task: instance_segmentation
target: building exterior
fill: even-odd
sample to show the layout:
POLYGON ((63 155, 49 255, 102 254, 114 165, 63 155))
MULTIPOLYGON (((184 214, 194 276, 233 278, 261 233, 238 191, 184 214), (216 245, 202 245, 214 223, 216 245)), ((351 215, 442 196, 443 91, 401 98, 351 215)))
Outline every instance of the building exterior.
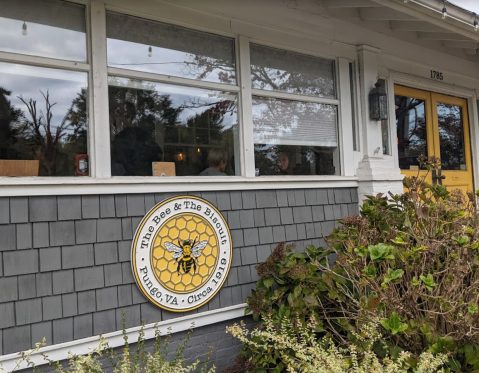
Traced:
MULTIPOLYGON (((342 217, 358 212, 358 204, 367 194, 402 192, 402 177, 421 172, 416 159, 421 153, 442 159, 442 176, 430 181, 469 191, 478 187, 479 31, 475 14, 438 0, 135 0, 2 0, 0 12, 0 359, 6 369, 12 368, 18 353, 46 337, 48 345, 45 349, 52 358, 65 359, 68 351, 86 353, 103 333, 114 347, 121 345, 121 314, 123 309, 129 334, 134 337, 143 319, 151 338, 153 322, 181 334, 195 321, 198 355, 203 340, 216 346, 215 361, 220 368, 227 367, 240 346, 224 333, 224 326, 244 316, 245 300, 258 278, 254 266, 265 260, 279 241, 295 242, 298 249, 310 244, 320 245, 342 217), (230 230, 231 256, 228 275, 211 298, 199 308, 180 313, 152 304, 137 287, 131 263, 132 242, 142 221, 156 205, 175 196, 199 197, 221 213, 230 230), (370 94, 376 84, 386 95, 387 119, 371 119, 370 94)), ((194 266, 189 256, 176 272, 185 275, 194 266)), ((179 240, 172 243, 189 252, 179 240)))

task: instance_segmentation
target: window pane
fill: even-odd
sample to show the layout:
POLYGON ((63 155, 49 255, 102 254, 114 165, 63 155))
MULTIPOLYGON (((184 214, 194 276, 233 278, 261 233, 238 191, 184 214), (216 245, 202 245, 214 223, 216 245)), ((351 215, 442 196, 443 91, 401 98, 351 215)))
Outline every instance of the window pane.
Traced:
POLYGON ((444 170, 466 170, 465 158, 464 135, 462 112, 462 108, 459 106, 437 103, 439 133, 441 168, 444 170))
POLYGON ((416 159, 421 155, 428 156, 427 147, 426 115, 425 108, 425 101, 408 97, 395 95, 396 119, 398 145, 398 153, 400 169, 406 170, 419 168, 419 163, 416 159))
POLYGON ((252 87, 256 89, 260 89, 286 92, 290 93, 332 98, 336 98, 335 82, 334 61, 277 49, 253 44, 250 45, 251 56, 251 71, 252 87))
POLYGON ((57 0, 2 0, 0 10, 0 50, 8 52, 18 53, 83 62, 87 60, 86 47, 85 14, 85 6, 57 0))
POLYGON ((332 105, 283 100, 269 98, 253 97, 253 115, 256 167, 259 168, 260 175, 283 174, 286 170, 286 174, 307 175, 339 174, 338 136, 337 129, 337 107, 332 105), (288 167, 280 168, 280 160, 284 154, 288 159, 288 167))
POLYGON ((13 169, 11 176, 71 176, 88 174, 87 161, 88 94, 86 73, 59 70, 5 63, 0 63, 0 159, 13 161, 28 160, 35 160, 39 162, 7 162, 13 169), (22 175, 21 167, 37 163, 35 170, 22 175))
POLYGON ((206 174, 213 176, 239 174, 237 148, 238 150, 237 98, 235 94, 224 92, 121 78, 109 77, 110 125, 112 164, 112 176, 162 176, 191 176, 198 175, 207 169, 206 174))
POLYGON ((234 45, 234 39, 188 29, 176 26, 115 13, 107 13, 107 33, 108 65, 128 69, 220 83, 236 84, 234 45))

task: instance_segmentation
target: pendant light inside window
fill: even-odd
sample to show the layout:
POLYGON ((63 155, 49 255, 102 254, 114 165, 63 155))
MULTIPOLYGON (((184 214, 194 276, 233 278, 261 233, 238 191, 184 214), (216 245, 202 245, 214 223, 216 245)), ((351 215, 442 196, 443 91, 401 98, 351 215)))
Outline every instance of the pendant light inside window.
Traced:
POLYGON ((25 37, 27 34, 27 26, 25 20, 22 26, 22 33, 25 37))
POLYGON ((445 19, 448 17, 447 9, 445 5, 445 0, 444 2, 444 6, 442 10, 442 18, 445 19))
POLYGON ((152 57, 152 48, 153 47, 149 46, 148 51, 148 57, 152 57))

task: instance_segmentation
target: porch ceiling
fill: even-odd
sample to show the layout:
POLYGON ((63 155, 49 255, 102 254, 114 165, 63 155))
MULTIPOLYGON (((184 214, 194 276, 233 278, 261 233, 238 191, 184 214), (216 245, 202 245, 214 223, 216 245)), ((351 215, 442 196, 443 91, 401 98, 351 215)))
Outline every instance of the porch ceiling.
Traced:
POLYGON ((441 50, 453 55, 475 62, 479 62, 479 31, 475 31, 473 26, 476 17, 463 9, 446 2, 448 17, 444 20, 442 16, 443 0, 437 0, 383 0, 315 0, 316 4, 322 6, 330 17, 357 24, 363 27, 376 31, 391 34, 400 39, 415 43, 436 50, 441 50))

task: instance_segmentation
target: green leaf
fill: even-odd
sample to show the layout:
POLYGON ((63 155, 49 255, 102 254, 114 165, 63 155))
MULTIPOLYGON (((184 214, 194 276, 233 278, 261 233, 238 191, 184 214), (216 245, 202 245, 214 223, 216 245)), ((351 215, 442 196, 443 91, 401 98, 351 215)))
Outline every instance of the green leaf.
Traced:
POLYGON ((388 268, 388 274, 390 281, 394 281, 403 277, 404 271, 401 269, 394 270, 390 268, 388 268))
POLYGON ((438 286, 437 285, 434 281, 433 276, 430 274, 429 273, 427 277, 421 275, 420 278, 426 287, 429 291, 432 291, 434 287, 438 286))
POLYGON ((471 304, 470 306, 469 304, 468 311, 469 313, 474 314, 478 312, 479 308, 477 304, 471 304))
POLYGON ((317 299, 313 296, 309 295, 305 297, 303 299, 307 306, 311 307, 318 306, 319 306, 317 299))
POLYGON ((469 237, 465 235, 457 238, 453 238, 457 243, 460 246, 465 246, 469 241, 469 237))
POLYGON ((266 288, 270 288, 273 284, 274 283, 274 279, 273 278, 269 278, 267 279, 263 279, 263 283, 266 288))
POLYGON ((401 332, 405 331, 408 327, 407 323, 402 323, 397 313, 393 312, 390 317, 389 319, 384 318, 380 320, 381 324, 386 330, 390 332, 394 335, 401 332))
POLYGON ((418 281, 417 277, 414 276, 411 282, 412 285, 415 286, 419 286, 420 284, 419 279, 418 281))
POLYGON ((368 248, 371 260, 376 261, 381 261, 387 259, 394 259, 394 255, 392 255, 393 247, 393 246, 382 244, 384 243, 380 243, 377 245, 370 245, 368 248))
POLYGON ((377 272, 375 267, 371 266, 368 266, 363 269, 364 276, 365 275, 367 278, 371 279, 375 278, 377 272))

